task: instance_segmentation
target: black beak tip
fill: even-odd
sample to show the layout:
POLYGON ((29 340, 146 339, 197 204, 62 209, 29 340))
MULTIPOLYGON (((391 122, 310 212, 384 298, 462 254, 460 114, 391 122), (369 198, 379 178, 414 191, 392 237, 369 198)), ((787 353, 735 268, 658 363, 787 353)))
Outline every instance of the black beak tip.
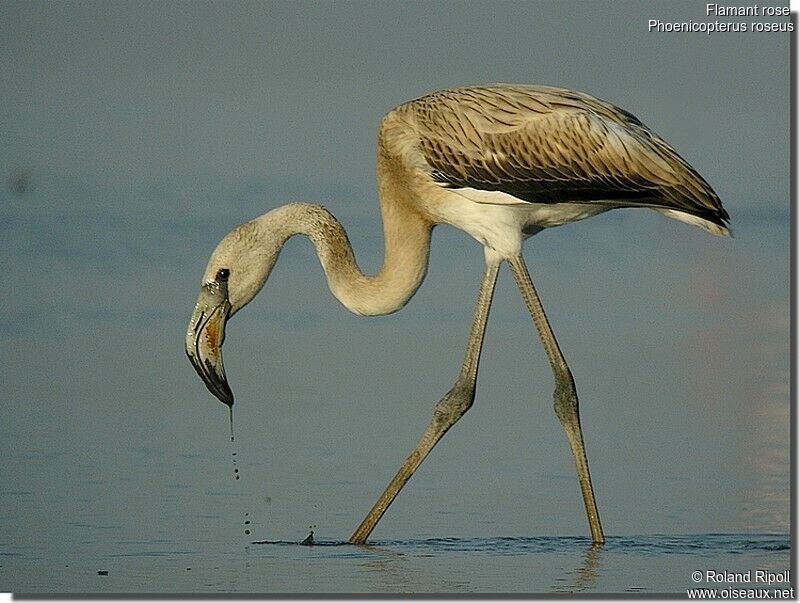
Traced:
POLYGON ((234 403, 234 398, 232 392, 230 388, 226 383, 223 391, 216 394, 220 401, 226 405, 230 408, 232 408, 234 403))
POLYGON ((197 357, 188 350, 187 355, 192 365, 210 392, 221 402, 231 409, 234 403, 234 397, 230 387, 224 374, 220 375, 217 372, 214 365, 207 360, 205 362, 199 361, 197 357))
POLYGON ((224 381, 214 380, 212 381, 206 381, 206 385, 209 391, 221 402, 230 408, 232 408, 234 401, 234 396, 226 380, 224 381))
POLYGON ((209 372, 201 375, 210 392, 222 402, 230 408, 232 408, 234 401, 234 397, 231 389, 224 375, 219 375, 214 371, 212 366, 209 366, 209 372))

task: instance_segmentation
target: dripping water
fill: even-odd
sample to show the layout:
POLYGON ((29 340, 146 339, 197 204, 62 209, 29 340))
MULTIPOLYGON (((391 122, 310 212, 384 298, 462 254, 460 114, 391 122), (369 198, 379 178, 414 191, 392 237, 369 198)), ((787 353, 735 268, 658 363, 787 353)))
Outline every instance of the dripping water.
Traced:
POLYGON ((237 452, 235 446, 234 426, 233 415, 233 408, 231 405, 229 408, 229 416, 230 438, 232 449, 233 471, 234 476, 236 480, 240 480, 239 471, 237 464, 237 452))
MULTIPOLYGON (((231 405, 229 410, 230 442, 231 440, 233 468, 234 479, 238 480, 240 479, 239 470, 237 466, 237 452, 235 444, 234 424, 233 417, 233 409, 231 405)), ((245 527, 244 534, 248 536, 252 533, 249 527, 251 523, 249 516, 249 512, 245 512, 243 522, 245 527)), ((247 552, 250 547, 245 547, 247 552)))
MULTIPOLYGON (((237 464, 237 452, 235 442, 234 424, 233 415, 233 407, 229 406, 229 423, 232 461, 233 465, 233 472, 235 480, 239 480, 240 478, 239 470, 237 464)), ((251 533, 250 527, 251 523, 249 512, 244 512, 244 534, 248 537, 251 533)), ((249 551, 249 547, 245 546, 246 552, 249 551)))

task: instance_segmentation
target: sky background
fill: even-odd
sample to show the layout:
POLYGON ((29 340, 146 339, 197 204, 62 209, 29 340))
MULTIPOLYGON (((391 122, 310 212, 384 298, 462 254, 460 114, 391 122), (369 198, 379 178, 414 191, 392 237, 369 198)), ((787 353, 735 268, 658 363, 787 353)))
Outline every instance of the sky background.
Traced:
MULTIPOLYGON (((387 318, 352 317, 329 293, 309 242, 290 240, 264 292, 229 323, 224 357, 235 398, 240 482, 232 481, 226 410, 205 389, 182 353, 183 337, 208 256, 223 235, 238 224, 288 201, 324 202, 346 227, 363 270, 373 274, 382 260, 382 236, 374 180, 376 124, 391 107, 435 89, 486 82, 538 83, 581 90, 626 108, 664 137, 713 185, 731 215, 735 239, 719 239, 649 211, 622 211, 541 233, 527 243, 526 259, 578 384, 584 430, 599 506, 608 534, 788 531, 789 187, 789 35, 776 33, 648 33, 647 21, 706 21, 704 3, 692 2, 66 2, 0 2, 0 229, 3 412, 0 540, 43 547, 74 545, 86 530, 140 530, 145 534, 195 525, 199 508, 215 538, 238 538, 241 510, 258 516, 261 537, 302 538, 309 523, 331 538, 348 537, 425 428, 434 404, 452 383, 461 359, 482 266, 482 250, 470 237, 447 226, 434 231, 429 277, 406 309, 387 318)), ((475 406, 443 440, 380 524, 375 534, 587 534, 587 527, 566 441, 551 408, 552 380, 544 354, 507 270, 503 270, 490 320, 475 406)))

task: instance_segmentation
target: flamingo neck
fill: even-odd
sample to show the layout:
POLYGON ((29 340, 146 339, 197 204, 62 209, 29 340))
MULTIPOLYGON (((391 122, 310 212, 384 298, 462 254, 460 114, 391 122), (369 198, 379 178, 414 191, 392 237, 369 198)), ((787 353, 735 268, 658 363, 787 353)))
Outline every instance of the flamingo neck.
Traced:
POLYGON ((360 315, 383 315, 392 313, 404 307, 417 290, 426 275, 430 245, 431 225, 415 214, 382 204, 385 244, 383 265, 375 276, 367 276, 359 268, 346 232, 338 220, 320 204, 292 203, 271 211, 258 219, 263 233, 281 247, 293 235, 305 235, 313 242, 331 291, 338 300, 353 313, 360 315))

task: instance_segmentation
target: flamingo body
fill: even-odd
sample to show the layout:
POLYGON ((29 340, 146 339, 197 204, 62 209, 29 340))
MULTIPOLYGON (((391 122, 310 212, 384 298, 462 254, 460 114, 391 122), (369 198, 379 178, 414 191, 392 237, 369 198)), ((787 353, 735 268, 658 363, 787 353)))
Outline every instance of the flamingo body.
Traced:
POLYGON ((573 455, 593 541, 604 540, 590 477, 578 412, 578 400, 574 380, 550 326, 521 254, 524 241, 540 230, 580 220, 617 208, 648 208, 716 235, 728 235, 729 217, 711 186, 667 143, 627 111, 585 94, 544 86, 494 85, 442 90, 401 105, 383 117, 378 135, 377 178, 385 240, 384 263, 376 275, 366 276, 359 269, 346 233, 339 222, 321 205, 295 203, 282 206, 234 229, 220 242, 208 262, 201 291, 187 331, 185 351, 210 390, 227 405, 234 404, 220 355, 226 320, 242 308, 262 289, 287 238, 305 234, 314 244, 332 293, 352 312, 364 315, 388 314, 405 306, 426 275, 432 228, 446 223, 465 231, 484 246, 486 262, 463 364, 453 387, 437 404, 431 421, 420 440, 350 540, 355 543, 364 542, 395 497, 443 434, 472 406, 485 327, 500 265, 507 261, 541 339, 555 376, 554 409, 565 431, 573 455))

